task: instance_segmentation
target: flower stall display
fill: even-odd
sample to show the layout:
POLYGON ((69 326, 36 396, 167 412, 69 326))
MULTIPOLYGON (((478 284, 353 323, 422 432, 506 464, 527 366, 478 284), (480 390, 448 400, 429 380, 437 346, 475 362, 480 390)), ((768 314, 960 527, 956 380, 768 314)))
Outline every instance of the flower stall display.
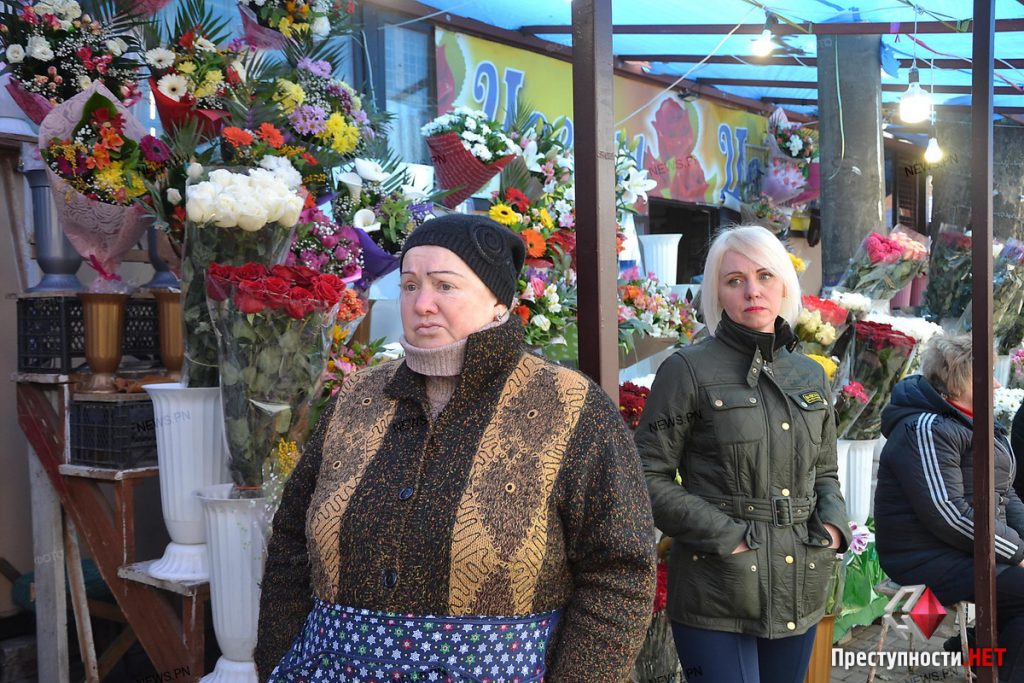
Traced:
POLYGON ((567 262, 568 256, 552 268, 538 269, 526 266, 519 279, 517 300, 513 302, 512 313, 519 316, 524 327, 525 343, 540 350, 546 358, 556 361, 576 361, 578 352, 578 330, 576 320, 577 296, 576 275, 567 262))
POLYGON ((347 285, 362 278, 362 250, 357 232, 351 226, 338 224, 330 219, 317 207, 303 210, 286 262, 287 265, 301 265, 318 272, 336 275, 347 285))
POLYGON ((249 262, 272 265, 285 260, 292 238, 292 230, 298 222, 304 203, 298 192, 267 169, 257 168, 231 170, 224 168, 208 170, 195 163, 190 170, 190 183, 186 189, 186 235, 182 267, 182 289, 185 332, 185 362, 183 368, 183 384, 192 387, 212 387, 218 385, 218 359, 217 342, 206 301, 206 273, 211 263, 240 264, 249 262))
POLYGON ((928 272, 928 283, 925 295, 925 305, 932 315, 943 318, 959 318, 971 301, 971 284, 972 280, 971 259, 971 235, 961 230, 943 226, 933 243, 928 272))
POLYGON ((837 302, 806 295, 801 298, 802 308, 798 318, 795 332, 801 341, 801 350, 805 353, 813 353, 831 357, 838 342, 849 328, 850 318, 850 311, 837 302))
POLYGON ((526 249, 526 264, 536 268, 551 268, 556 260, 567 255, 574 261, 576 245, 576 236, 573 229, 558 227, 546 205, 545 196, 536 202, 531 202, 523 192, 516 188, 510 187, 499 193, 495 193, 488 213, 489 217, 516 232, 523 239, 526 249))
POLYGON ((868 297, 856 292, 850 292, 839 290, 833 290, 829 296, 829 300, 834 302, 851 313, 855 318, 860 319, 872 309, 872 300, 868 297))
POLYGON ((97 82, 52 111, 40 125, 39 144, 47 169, 63 231, 75 248, 102 276, 93 285, 94 291, 105 286, 107 291, 124 291, 124 286, 111 284, 120 281, 117 271, 122 257, 144 234, 147 226, 142 220, 142 211, 133 204, 147 192, 145 181, 154 179, 161 174, 170 156, 167 145, 147 134, 142 126, 101 83, 97 82))
POLYGON ((889 300, 915 277, 925 265, 927 254, 926 246, 899 230, 894 230, 888 237, 874 231, 865 238, 838 286, 840 290, 857 292, 876 300, 889 300))
POLYGON ((291 72, 275 80, 270 97, 278 106, 287 125, 290 138, 316 150, 323 166, 336 166, 359 153, 379 134, 364 106, 361 96, 345 82, 333 77, 334 66, 326 60, 315 60, 309 57, 300 57, 291 72))
POLYGON ((452 112, 443 114, 421 128, 430 150, 439 185, 450 192, 440 202, 453 209, 468 198, 502 170, 514 158, 522 154, 522 149, 501 128, 500 124, 488 118, 483 112, 457 106, 452 112))
POLYGON ((150 72, 149 85, 164 130, 173 130, 189 119, 198 121, 201 133, 208 137, 216 137, 228 115, 228 101, 240 94, 247 77, 246 63, 250 56, 247 47, 235 40, 226 47, 216 47, 223 38, 208 33, 200 23, 189 24, 188 5, 179 9, 174 36, 150 47, 143 55, 150 72))
POLYGON ((264 473, 281 441, 300 443, 303 439, 308 411, 319 392, 327 362, 330 335, 345 285, 337 276, 281 265, 269 267, 261 263, 249 263, 234 267, 214 263, 209 266, 206 293, 219 344, 219 364, 226 437, 231 457, 231 471, 237 489, 262 494, 264 473))
MULTIPOLYGON (((648 197, 647 192, 657 187, 657 181, 648 177, 648 170, 639 168, 636 158, 638 145, 629 143, 629 137, 622 131, 617 137, 617 145, 615 163, 616 185, 616 246, 623 268, 641 263, 640 243, 635 226, 636 204, 641 200, 646 204, 648 197)), ((645 257, 652 264, 655 259, 651 254, 645 257)))
POLYGON ((1006 386, 1009 388, 1024 388, 1024 348, 1019 348, 1010 353, 1008 380, 1006 386))
MULTIPOLYGON (((992 319, 992 335, 995 341, 997 354, 1006 355, 1024 340, 1024 260, 1024 243, 1013 239, 1007 241, 995 259, 993 266, 994 285, 992 319)), ((971 306, 969 305, 962 315, 959 325, 960 329, 971 331, 971 306)))
POLYGON ((140 65, 133 56, 139 46, 133 31, 141 19, 129 13, 95 17, 84 12, 76 0, 41 0, 34 3, 6 3, 0 10, 0 45, 5 50, 3 72, 12 74, 7 88, 12 97, 30 119, 38 125, 53 108, 85 90, 95 81, 102 83, 119 102, 129 107, 140 98, 136 73, 140 65))
POLYGON ((934 336, 943 332, 941 327, 922 318, 905 316, 896 316, 872 313, 865 316, 863 320, 890 325, 895 330, 915 340, 917 344, 910 361, 904 371, 904 376, 915 373, 919 370, 920 360, 919 351, 923 349, 926 342, 934 336))
POLYGON ((668 346, 690 342, 695 331, 696 325, 693 309, 666 286, 661 283, 653 272, 642 278, 635 267, 624 272, 618 283, 619 304, 618 308, 619 346, 627 355, 634 353, 637 345, 643 338, 647 337, 666 342, 668 346))
POLYGON ((319 41, 333 35, 342 35, 350 31, 356 7, 354 0, 239 0, 239 8, 246 42, 256 48, 283 49, 290 40, 313 39, 319 41))
POLYGON ((895 329, 889 324, 859 320, 856 324, 856 346, 852 370, 852 379, 858 382, 869 392, 874 392, 869 404, 848 430, 847 438, 855 440, 872 440, 880 437, 881 411, 888 403, 893 387, 903 376, 914 355, 917 344, 917 340, 895 329))

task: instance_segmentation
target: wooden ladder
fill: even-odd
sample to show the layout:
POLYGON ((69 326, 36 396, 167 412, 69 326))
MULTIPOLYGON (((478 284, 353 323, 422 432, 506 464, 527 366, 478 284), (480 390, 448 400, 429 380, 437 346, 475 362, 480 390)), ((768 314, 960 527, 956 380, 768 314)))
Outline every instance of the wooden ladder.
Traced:
POLYGON ((134 555, 134 488, 146 478, 159 475, 156 467, 116 470, 68 464, 69 427, 67 418, 71 397, 71 379, 64 375, 16 374, 18 421, 41 468, 33 467, 33 497, 34 513, 39 513, 46 528, 34 528, 37 583, 49 597, 37 604, 40 680, 67 680, 67 652, 63 590, 64 568, 41 562, 49 553, 39 551, 55 547, 65 553, 76 623, 89 683, 101 680, 137 638, 162 680, 198 681, 203 674, 205 603, 210 596, 207 582, 178 583, 154 579, 145 571, 150 562, 136 563, 134 555), (89 622, 89 612, 77 549, 78 538, 83 539, 103 578, 110 588, 128 626, 100 658, 96 659, 89 622), (64 513, 48 511, 37 503, 43 483, 35 479, 47 479, 64 513), (182 596, 182 615, 177 614, 168 598, 167 591, 182 596), (100 486, 114 486, 113 510, 100 486))

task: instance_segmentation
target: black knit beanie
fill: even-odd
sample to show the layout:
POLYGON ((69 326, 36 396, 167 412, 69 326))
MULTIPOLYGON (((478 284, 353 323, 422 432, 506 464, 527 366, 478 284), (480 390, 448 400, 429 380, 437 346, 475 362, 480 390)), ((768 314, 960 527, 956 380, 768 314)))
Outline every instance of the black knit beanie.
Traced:
POLYGON ((429 220, 413 231, 406 240, 401 254, 400 267, 406 253, 414 247, 431 245, 445 248, 457 254, 495 295, 500 303, 510 306, 517 289, 517 281, 525 259, 525 245, 517 234, 488 217, 479 215, 453 213, 429 220))

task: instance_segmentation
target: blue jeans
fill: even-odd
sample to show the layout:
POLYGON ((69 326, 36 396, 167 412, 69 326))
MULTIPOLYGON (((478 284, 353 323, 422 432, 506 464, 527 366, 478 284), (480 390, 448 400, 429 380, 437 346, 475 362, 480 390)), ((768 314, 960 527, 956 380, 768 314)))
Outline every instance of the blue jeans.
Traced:
POLYGON ((672 629, 677 651, 687 683, 802 683, 806 675, 816 630, 816 625, 805 634, 775 639, 758 638, 754 636, 695 628, 672 622, 672 629))

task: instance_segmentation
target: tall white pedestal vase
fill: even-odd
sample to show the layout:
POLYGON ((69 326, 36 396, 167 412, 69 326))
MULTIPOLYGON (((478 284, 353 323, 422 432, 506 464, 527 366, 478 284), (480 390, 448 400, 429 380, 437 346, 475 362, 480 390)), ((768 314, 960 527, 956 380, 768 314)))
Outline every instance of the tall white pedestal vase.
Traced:
POLYGON ((1001 386, 1006 387, 1009 381, 1011 366, 1011 356, 1007 354, 1000 354, 995 356, 994 369, 994 376, 1001 386))
POLYGON ((150 574, 156 578, 174 581, 203 581, 209 577, 209 565, 202 505, 195 496, 195 490, 229 481, 221 401, 219 388, 186 388, 178 383, 144 385, 153 403, 158 452, 159 476, 163 517, 171 540, 162 558, 150 566, 150 574))
POLYGON ((847 487, 845 491, 845 499, 850 520, 862 525, 866 522, 871 513, 872 503, 874 454, 879 439, 868 440, 840 440, 848 442, 847 479, 847 487))
POLYGON ((657 274, 659 281, 670 286, 677 284, 678 250, 682 234, 660 234, 656 235, 638 235, 644 263, 644 272, 657 274))
POLYGON ((837 440, 837 474, 841 488, 841 492, 845 500, 849 501, 849 488, 848 483, 849 479, 848 470, 850 440, 842 439, 837 440))
POLYGON ((260 591, 265 557, 265 534, 268 523, 264 499, 230 499, 232 484, 203 488, 198 494, 204 509, 211 559, 210 590, 215 634, 222 654, 213 672, 202 679, 202 683, 257 683, 257 673, 253 658, 257 637, 260 591))

